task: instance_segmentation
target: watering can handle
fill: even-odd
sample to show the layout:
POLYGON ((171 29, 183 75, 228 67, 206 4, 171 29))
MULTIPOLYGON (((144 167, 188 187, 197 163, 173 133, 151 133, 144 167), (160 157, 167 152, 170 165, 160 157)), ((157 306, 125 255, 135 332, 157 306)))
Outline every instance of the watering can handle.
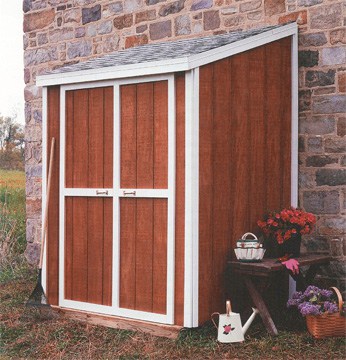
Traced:
POLYGON ((227 300, 226 303, 226 313, 228 317, 232 311, 231 305, 231 301, 229 300, 227 300))
POLYGON ((211 314, 211 319, 216 329, 218 329, 218 327, 215 322, 213 316, 217 315, 221 315, 219 314, 221 313, 215 312, 211 314))

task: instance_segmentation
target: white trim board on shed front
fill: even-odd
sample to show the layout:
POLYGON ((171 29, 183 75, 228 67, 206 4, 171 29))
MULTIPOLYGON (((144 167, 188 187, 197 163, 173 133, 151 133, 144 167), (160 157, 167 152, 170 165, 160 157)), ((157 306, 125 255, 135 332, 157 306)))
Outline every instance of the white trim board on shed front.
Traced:
POLYGON ((144 45, 120 51, 81 63, 63 67, 36 77, 36 86, 46 86, 79 83, 159 74, 186 71, 191 70, 195 68, 254 48, 289 36, 296 35, 298 30, 296 22, 291 24, 241 32, 235 32, 202 38, 182 40, 144 45), (159 59, 154 60, 155 56, 159 59))

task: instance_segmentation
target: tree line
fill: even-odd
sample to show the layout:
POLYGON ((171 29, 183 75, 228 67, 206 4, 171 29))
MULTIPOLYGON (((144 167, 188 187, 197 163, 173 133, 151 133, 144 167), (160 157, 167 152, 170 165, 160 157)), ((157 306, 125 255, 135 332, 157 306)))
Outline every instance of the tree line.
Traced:
POLYGON ((8 170, 24 170, 24 159, 25 155, 24 152, 25 147, 24 132, 24 127, 20 124, 16 122, 16 116, 10 117, 0 115, 0 168, 8 170))

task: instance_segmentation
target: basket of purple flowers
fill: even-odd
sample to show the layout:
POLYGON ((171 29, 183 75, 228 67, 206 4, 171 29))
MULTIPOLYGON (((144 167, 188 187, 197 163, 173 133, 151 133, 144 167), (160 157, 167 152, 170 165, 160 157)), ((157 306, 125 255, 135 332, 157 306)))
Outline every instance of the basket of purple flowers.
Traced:
POLYGON ((292 298, 287 303, 287 307, 297 307, 300 312, 306 319, 308 331, 316 338, 334 337, 341 336, 345 336, 346 330, 346 318, 343 309, 344 305, 340 291, 334 287, 330 288, 333 290, 321 289, 315 286, 310 286, 303 292, 298 292, 294 293, 292 298), (338 299, 336 302, 333 298, 335 293, 338 299))

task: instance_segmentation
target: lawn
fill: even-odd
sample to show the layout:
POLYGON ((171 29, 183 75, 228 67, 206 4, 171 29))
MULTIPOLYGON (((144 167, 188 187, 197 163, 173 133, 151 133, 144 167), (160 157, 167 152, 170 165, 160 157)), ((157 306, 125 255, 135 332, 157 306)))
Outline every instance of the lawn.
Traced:
POLYGON ((345 347, 345 339, 335 338, 316 340, 308 334, 301 319, 295 319, 278 324, 280 335, 274 338, 268 335, 259 317, 257 318, 247 333, 245 342, 236 344, 219 344, 216 340, 216 330, 209 324, 195 330, 182 330, 177 340, 156 337, 138 332, 111 329, 72 321, 62 317, 46 320, 41 319, 29 309, 25 307, 25 303, 34 287, 36 280, 36 270, 27 266, 23 254, 25 243, 25 207, 24 174, 20 172, 11 172, 0 170, 0 241, 0 246, 11 228, 15 229, 11 233, 11 251, 0 262, 0 359, 128 359, 266 359, 342 359, 346 358, 345 347))

